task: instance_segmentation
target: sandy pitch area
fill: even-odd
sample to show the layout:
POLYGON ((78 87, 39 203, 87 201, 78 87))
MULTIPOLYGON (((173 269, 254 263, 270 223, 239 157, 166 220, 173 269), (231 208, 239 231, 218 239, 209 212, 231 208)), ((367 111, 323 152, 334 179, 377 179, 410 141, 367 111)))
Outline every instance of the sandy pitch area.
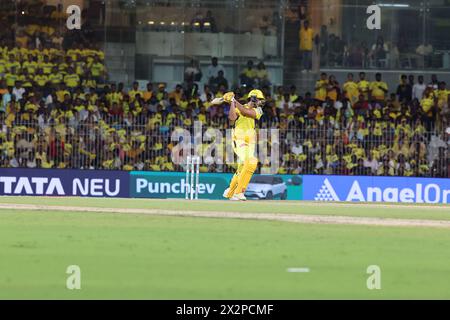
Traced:
POLYGON ((320 215, 286 214, 256 213, 223 212, 205 211, 174 210, 152 209, 136 209, 114 208, 81 207, 75 206, 41 205, 13 204, 0 204, 0 209, 26 210, 29 211, 63 211, 80 212, 103 213, 140 214, 159 216, 199 217, 206 218, 244 219, 257 220, 266 220, 288 222, 312 224, 334 224, 396 227, 420 227, 443 228, 450 228, 450 221, 436 220, 410 219, 381 218, 367 217, 332 216, 320 215))

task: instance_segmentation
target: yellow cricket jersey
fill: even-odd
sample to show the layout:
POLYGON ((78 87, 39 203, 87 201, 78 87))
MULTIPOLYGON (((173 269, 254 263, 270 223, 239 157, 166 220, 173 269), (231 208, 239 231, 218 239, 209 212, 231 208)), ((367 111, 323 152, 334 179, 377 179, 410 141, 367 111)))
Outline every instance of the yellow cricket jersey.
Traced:
POLYGON ((6 62, 5 60, 0 58, 0 73, 5 73, 6 69, 6 62))
POLYGON ((381 81, 380 82, 376 81, 375 81, 370 84, 371 93, 372 97, 373 97, 378 100, 384 100, 385 98, 385 93, 381 88, 388 90, 388 87, 386 83, 381 81))
POLYGON ((38 67, 38 66, 37 62, 33 61, 29 62, 30 61, 25 61, 22 65, 22 69, 26 69, 29 74, 34 74, 36 71, 38 67))
POLYGON ((21 67, 20 63, 16 61, 12 61, 14 62, 7 62, 6 65, 7 70, 10 71, 13 69, 11 68, 15 68, 15 70, 16 72, 20 71, 21 67))
POLYGON ((432 110, 431 110, 434 105, 434 98, 432 97, 424 97, 421 101, 421 106, 424 112, 427 113, 428 116, 432 116, 432 110))
MULTIPOLYGON (((145 91, 143 94, 143 100, 147 102, 148 101, 152 98, 153 92, 149 91, 145 91)), ((179 100, 177 103, 179 104, 179 100)))
POLYGON ((52 74, 54 73, 50 74, 48 78, 51 83, 54 84, 60 84, 63 80, 63 75, 60 73, 52 74))
POLYGON ((32 81, 31 83, 32 78, 28 76, 26 78, 23 74, 22 76, 21 74, 20 79, 22 82, 22 86, 25 88, 31 88, 33 86, 32 81))
POLYGON ((314 33, 312 28, 305 29, 302 26, 299 32, 300 44, 300 50, 305 51, 312 51, 313 47, 313 39, 314 33))
POLYGON ((128 92, 129 98, 130 96, 130 101, 134 101, 135 100, 135 96, 138 94, 139 94, 141 98, 143 95, 142 91, 138 90, 131 90, 128 92))
POLYGON ((328 91, 327 96, 329 98, 333 101, 336 101, 338 96, 338 92, 336 88, 331 89, 333 90, 328 91))
POLYGON ((84 79, 82 83, 84 87, 90 88, 94 88, 97 87, 97 84, 95 80, 93 79, 84 79))
POLYGON ((450 95, 450 90, 449 90, 443 89, 445 90, 437 90, 438 106, 438 107, 442 109, 445 104, 447 104, 448 100, 448 96, 450 95))
POLYGON ((122 94, 119 92, 111 92, 106 95, 106 97, 109 103, 112 104, 113 102, 117 102, 118 103, 122 100, 123 100, 122 94))
POLYGON ((100 75, 104 70, 104 65, 102 63, 98 62, 97 63, 93 63, 90 67, 92 75, 92 76, 96 77, 100 76, 100 75))
POLYGON ((85 64, 83 61, 78 61, 77 63, 76 61, 76 66, 75 70, 77 74, 81 76, 84 72, 85 64))
POLYGON ((6 85, 8 86, 14 87, 16 81, 18 80, 19 76, 17 74, 8 73, 5 75, 6 85))
POLYGON ((360 92, 360 93, 364 95, 366 99, 368 98, 368 94, 370 87, 370 82, 366 80, 363 80, 358 82, 358 88, 360 92))
POLYGON ((62 64, 61 62, 58 66, 59 71, 64 71, 68 68, 68 64, 64 62, 62 64))
POLYGON ((67 87, 73 88, 78 86, 80 81, 80 79, 78 75, 76 74, 67 74, 64 78, 64 82, 66 83, 67 87))
POLYGON ((65 95, 68 94, 70 97, 70 92, 66 90, 58 90, 56 93, 57 99, 59 102, 63 102, 64 100, 65 95))
POLYGON ((257 71, 258 70, 254 69, 245 68, 242 73, 243 74, 247 77, 250 78, 255 78, 257 75, 257 71))
POLYGON ((358 101, 359 95, 358 85, 356 82, 352 81, 348 81, 344 84, 343 88, 346 93, 346 98, 353 104, 358 101))
POLYGON ((43 62, 39 64, 39 66, 43 71, 44 74, 49 75, 51 73, 54 66, 54 64, 50 62, 43 62))
MULTIPOLYGON (((255 119, 249 117, 243 116, 236 107, 236 113, 239 115, 235 122, 233 133, 233 140, 243 140, 246 142, 255 142, 256 140, 255 123, 255 119)), ((256 120, 260 119, 263 113, 262 109, 259 107, 255 108, 256 114, 256 120)), ((245 108, 251 108, 250 106, 244 105, 245 108)))
POLYGON ((318 80, 316 83, 315 91, 316 89, 315 99, 322 101, 325 101, 327 96, 327 90, 328 80, 318 80))
POLYGON ((44 87, 49 80, 46 74, 39 75, 39 74, 34 77, 34 81, 36 82, 38 86, 43 87, 44 87))

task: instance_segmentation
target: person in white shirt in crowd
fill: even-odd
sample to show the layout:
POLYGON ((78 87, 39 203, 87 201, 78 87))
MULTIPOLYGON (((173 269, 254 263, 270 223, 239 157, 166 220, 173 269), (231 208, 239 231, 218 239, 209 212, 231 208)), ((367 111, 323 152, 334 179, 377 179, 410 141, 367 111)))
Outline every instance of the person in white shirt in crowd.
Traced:
POLYGON ((15 95, 17 101, 21 100, 25 91, 25 90, 22 86, 22 85, 21 81, 16 81, 15 83, 15 87, 13 89, 12 94, 15 95))
POLYGON ((419 101, 423 98, 423 94, 426 88, 426 86, 424 82, 424 78, 421 74, 419 77, 418 75, 418 83, 414 84, 412 94, 412 98, 414 99, 418 99, 419 101))
POLYGON ((218 77, 219 71, 222 71, 225 77, 225 70, 223 66, 218 63, 218 59, 217 57, 213 57, 211 60, 211 65, 208 66, 206 74, 207 78, 207 79, 210 83, 213 79, 218 77))
POLYGON ((204 103, 208 101, 208 97, 214 96, 209 85, 204 85, 203 93, 200 96, 200 100, 204 103))
POLYGON ((376 174, 377 170, 378 170, 379 164, 373 157, 371 152, 369 152, 368 156, 365 160, 364 158, 363 166, 367 168, 370 168, 372 174, 376 174))
POLYGON ((439 88, 439 81, 436 74, 432 74, 431 76, 431 80, 429 84, 428 83, 428 87, 432 88, 434 90, 438 90, 439 88))
POLYGON ((285 95, 284 93, 283 99, 280 103, 278 107, 279 107, 280 111, 284 111, 285 113, 289 113, 294 109, 294 105, 292 101, 290 100, 290 96, 287 92, 285 95))
POLYGON ((291 147, 291 152, 297 156, 301 154, 303 154, 303 147, 300 142, 300 140, 296 140, 294 144, 291 147))
POLYGON ((199 64, 197 60, 191 59, 189 64, 186 68, 184 73, 185 75, 185 81, 189 83, 190 82, 194 82, 201 81, 202 75, 202 73, 199 67, 199 64))
POLYGON ((416 50, 416 53, 420 56, 419 67, 430 67, 431 63, 431 59, 433 52, 433 46, 429 43, 428 42, 418 46, 416 50))

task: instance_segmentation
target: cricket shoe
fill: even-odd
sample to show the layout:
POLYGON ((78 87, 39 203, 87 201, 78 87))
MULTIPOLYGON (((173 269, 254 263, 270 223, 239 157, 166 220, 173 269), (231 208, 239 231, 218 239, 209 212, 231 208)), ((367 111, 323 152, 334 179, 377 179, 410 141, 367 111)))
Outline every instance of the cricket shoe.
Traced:
POLYGON ((224 191, 223 196, 223 197, 228 199, 227 195, 230 189, 231 188, 228 188, 224 191))
POLYGON ((245 196, 244 197, 244 193, 238 193, 240 194, 236 194, 231 198, 229 199, 232 201, 245 201, 247 200, 245 196))

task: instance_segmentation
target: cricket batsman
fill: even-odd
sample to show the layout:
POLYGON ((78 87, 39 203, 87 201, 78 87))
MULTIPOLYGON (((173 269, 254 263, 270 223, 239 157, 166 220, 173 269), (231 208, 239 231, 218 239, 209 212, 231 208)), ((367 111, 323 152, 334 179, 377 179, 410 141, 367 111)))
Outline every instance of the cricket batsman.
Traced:
POLYGON ((224 197, 234 201, 246 201, 244 194, 253 174, 257 168, 258 160, 255 156, 256 141, 255 120, 259 120, 263 114, 262 107, 265 102, 264 94, 259 90, 252 90, 248 95, 248 103, 243 105, 236 100, 233 92, 229 92, 224 95, 222 102, 230 103, 229 119, 234 126, 232 135, 233 137, 233 149, 238 158, 238 168, 231 181, 229 186, 224 193, 224 197))

